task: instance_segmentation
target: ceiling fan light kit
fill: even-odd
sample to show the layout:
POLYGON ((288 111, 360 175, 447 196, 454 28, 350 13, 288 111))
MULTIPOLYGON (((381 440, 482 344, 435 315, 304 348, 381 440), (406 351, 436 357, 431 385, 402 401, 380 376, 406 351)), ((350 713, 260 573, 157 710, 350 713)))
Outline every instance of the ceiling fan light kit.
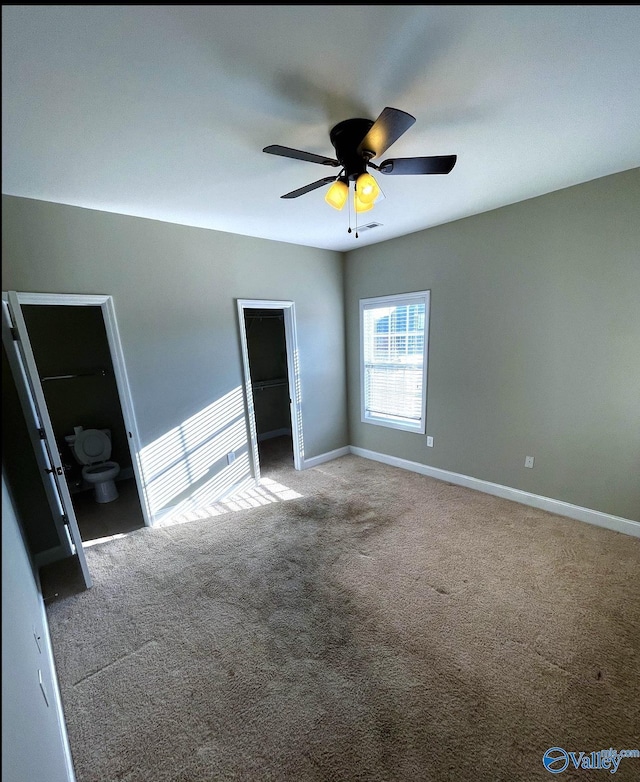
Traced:
POLYGON ((338 210, 341 210, 344 206, 348 198, 349 190, 348 181, 346 177, 337 179, 328 190, 325 196, 325 200, 329 205, 338 210))
POLYGON ((371 161, 379 157, 415 123, 415 117, 398 109, 386 107, 375 121, 362 118, 355 118, 342 121, 330 130, 329 136, 336 153, 336 159, 277 145, 269 145, 262 150, 267 153, 342 169, 337 176, 326 177, 283 195, 283 199, 295 198, 332 182, 324 200, 335 209, 341 210, 349 197, 350 183, 354 181, 354 204, 356 213, 367 211, 371 209, 380 193, 380 188, 376 180, 367 170, 369 166, 383 175, 407 175, 448 174, 453 168, 457 159, 456 155, 388 159, 377 165, 371 161))
POLYGON ((365 172, 358 177, 355 184, 355 188, 357 197, 363 204, 373 204, 380 193, 380 189, 374 177, 370 174, 365 172))
MULTIPOLYGON (((369 173, 364 173, 359 176, 355 183, 354 192, 354 205, 357 212, 362 212, 370 210, 373 206, 380 192, 380 188, 374 178, 369 173)), ((349 197, 349 181, 346 176, 340 176, 330 187, 325 196, 325 200, 329 205, 338 210, 342 210, 349 197)))
POLYGON ((362 201, 356 192, 354 195, 354 201, 356 213, 360 213, 371 210, 374 205, 374 201, 368 202, 362 201))

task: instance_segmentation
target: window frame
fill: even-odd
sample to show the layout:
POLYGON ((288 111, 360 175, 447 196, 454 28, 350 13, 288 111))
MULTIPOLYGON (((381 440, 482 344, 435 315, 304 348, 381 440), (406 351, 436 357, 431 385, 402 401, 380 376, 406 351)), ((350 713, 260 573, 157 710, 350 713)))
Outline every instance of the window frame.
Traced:
POLYGON ((359 306, 360 315, 359 319, 360 339, 360 392, 361 422, 424 435, 426 431, 426 412, 429 341, 430 301, 430 290, 382 296, 360 299, 359 306), (392 417, 367 413, 365 402, 366 398, 365 377, 365 338, 364 319, 366 310, 381 307, 389 307, 416 304, 424 303, 424 342, 423 346, 421 415, 419 421, 415 422, 396 420, 392 417))

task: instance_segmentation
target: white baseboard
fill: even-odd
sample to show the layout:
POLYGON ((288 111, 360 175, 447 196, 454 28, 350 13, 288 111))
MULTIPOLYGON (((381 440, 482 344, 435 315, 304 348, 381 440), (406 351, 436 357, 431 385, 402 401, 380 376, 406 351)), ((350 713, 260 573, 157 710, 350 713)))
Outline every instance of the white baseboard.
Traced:
POLYGON ((351 446, 349 452, 358 456, 425 475, 433 478, 480 491, 567 517, 582 521, 636 537, 640 537, 640 522, 608 514, 528 492, 422 464, 357 447, 351 446))
POLYGON ((346 446, 341 448, 303 460, 302 465, 303 470, 315 467, 321 464, 349 454, 352 452, 350 446, 346 446))

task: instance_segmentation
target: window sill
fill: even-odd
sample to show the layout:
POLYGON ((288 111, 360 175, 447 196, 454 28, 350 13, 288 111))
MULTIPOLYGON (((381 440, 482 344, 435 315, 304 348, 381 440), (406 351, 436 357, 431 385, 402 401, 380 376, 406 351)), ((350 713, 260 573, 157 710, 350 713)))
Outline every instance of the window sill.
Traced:
POLYGON ((361 422, 394 429, 411 432, 418 434, 425 434, 426 430, 426 426, 423 422, 411 423, 383 418, 361 417, 361 422))

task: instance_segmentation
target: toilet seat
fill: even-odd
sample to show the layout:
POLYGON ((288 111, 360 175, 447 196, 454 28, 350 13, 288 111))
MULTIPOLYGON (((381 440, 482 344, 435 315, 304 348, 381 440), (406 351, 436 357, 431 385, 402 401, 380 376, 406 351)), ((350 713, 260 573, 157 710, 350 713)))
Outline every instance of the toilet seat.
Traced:
POLYGON ((85 465, 91 465, 108 461, 111 454, 111 440, 105 432, 97 429, 84 429, 77 434, 73 446, 76 454, 80 462, 85 465))

